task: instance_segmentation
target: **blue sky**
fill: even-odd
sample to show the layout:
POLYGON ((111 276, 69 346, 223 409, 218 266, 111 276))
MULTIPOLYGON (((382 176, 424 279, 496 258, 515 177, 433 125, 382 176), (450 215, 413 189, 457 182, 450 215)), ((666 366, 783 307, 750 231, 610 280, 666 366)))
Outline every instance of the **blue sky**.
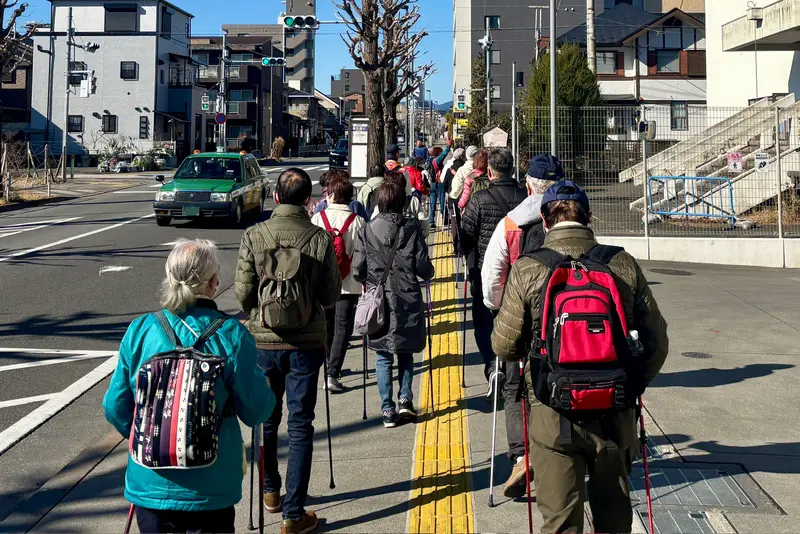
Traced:
MULTIPOLYGON (((430 34, 422 44, 423 60, 435 62, 439 71, 429 80, 427 88, 432 90, 433 99, 440 102, 452 100, 453 9, 451 0, 418 0, 422 15, 419 26, 427 29, 430 34)), ((227 23, 275 23, 284 5, 278 0, 269 0, 265 2, 255 2, 251 0, 226 0, 222 1, 200 0, 170 0, 175 4, 194 15, 193 30, 194 35, 209 35, 220 34, 220 25, 227 23)), ((323 25, 318 34, 316 44, 316 86, 323 92, 329 92, 331 75, 338 74, 341 67, 352 68, 353 62, 339 36, 344 29, 344 25, 323 25)), ((28 20, 48 21, 50 13, 48 0, 29 0, 28 20)), ((317 15, 322 20, 335 20, 333 6, 330 0, 317 0, 317 15)))

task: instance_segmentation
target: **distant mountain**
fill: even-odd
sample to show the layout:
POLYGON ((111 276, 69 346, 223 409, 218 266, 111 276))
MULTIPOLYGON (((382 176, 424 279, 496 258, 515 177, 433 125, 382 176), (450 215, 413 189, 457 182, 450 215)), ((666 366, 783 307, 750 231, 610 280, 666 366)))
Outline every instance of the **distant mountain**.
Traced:
POLYGON ((452 111, 453 107, 453 101, 443 103, 439 104, 438 109, 440 112, 445 113, 452 111))

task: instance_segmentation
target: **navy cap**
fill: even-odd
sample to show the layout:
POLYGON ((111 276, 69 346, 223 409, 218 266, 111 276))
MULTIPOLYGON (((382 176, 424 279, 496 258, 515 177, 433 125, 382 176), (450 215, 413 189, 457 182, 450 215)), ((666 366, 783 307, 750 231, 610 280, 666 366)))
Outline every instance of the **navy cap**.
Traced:
POLYGON ((527 175, 533 178, 554 181, 563 179, 565 175, 562 164, 558 158, 549 154, 543 154, 532 157, 527 175))
POLYGON ((559 201, 574 201, 580 203, 587 214, 591 211, 588 198, 585 192, 575 183, 569 180, 562 180, 550 187, 544 194, 542 202, 543 207, 550 202, 559 201))
POLYGON ((400 150, 399 149, 398 145, 394 144, 391 144, 387 147, 386 151, 387 155, 391 155, 398 154, 400 150))

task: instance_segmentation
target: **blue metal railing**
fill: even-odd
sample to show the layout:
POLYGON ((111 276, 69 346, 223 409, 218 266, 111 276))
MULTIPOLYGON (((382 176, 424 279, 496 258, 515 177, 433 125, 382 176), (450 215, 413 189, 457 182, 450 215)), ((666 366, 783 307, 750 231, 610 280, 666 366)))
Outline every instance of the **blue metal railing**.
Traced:
POLYGON ((736 221, 733 193, 733 186, 730 178, 718 177, 655 176, 650 176, 648 180, 648 205, 649 213, 666 216, 701 217, 707 218, 728 219, 732 226, 736 221), (663 183, 664 191, 663 198, 654 202, 653 182, 663 183), (698 197, 697 188, 697 182, 710 182, 716 184, 710 190, 701 192, 698 197), (727 209, 723 204, 726 199, 728 203, 727 209), (682 185, 682 189, 678 189, 678 185, 682 185), (697 210, 700 205, 702 210, 697 210))

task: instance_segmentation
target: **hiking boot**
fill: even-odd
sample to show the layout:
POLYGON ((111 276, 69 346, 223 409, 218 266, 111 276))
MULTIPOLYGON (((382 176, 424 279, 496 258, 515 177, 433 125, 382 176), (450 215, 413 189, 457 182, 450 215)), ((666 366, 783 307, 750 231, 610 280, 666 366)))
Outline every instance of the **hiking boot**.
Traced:
POLYGON ((332 394, 338 394, 344 392, 344 387, 339 380, 335 377, 329 376, 326 381, 326 386, 328 391, 332 394))
POLYGON ((495 379, 495 373, 497 373, 498 398, 502 398, 502 391, 505 384, 506 379, 504 373, 501 371, 492 371, 489 376, 488 390, 486 396, 488 402, 493 402, 495 379))
POLYGON ((396 411, 392 409, 393 410, 388 410, 383 412, 383 423, 385 428, 392 428, 396 427, 399 419, 396 411))
POLYGON ((267 512, 273 514, 278 513, 282 511, 282 500, 280 492, 274 492, 270 493, 264 493, 263 498, 264 507, 267 512))
POLYGON ((399 417, 413 419, 417 417, 417 413, 411 400, 404 398, 402 398, 399 403, 399 417))
POLYGON ((304 515, 298 520, 284 519, 281 526, 281 534, 306 534, 316 530, 318 523, 318 519, 315 513, 307 510, 304 515))
POLYGON ((509 477, 504 486, 504 495, 509 498, 519 498, 524 496, 526 492, 526 472, 525 468, 524 457, 519 457, 516 462, 509 477))

